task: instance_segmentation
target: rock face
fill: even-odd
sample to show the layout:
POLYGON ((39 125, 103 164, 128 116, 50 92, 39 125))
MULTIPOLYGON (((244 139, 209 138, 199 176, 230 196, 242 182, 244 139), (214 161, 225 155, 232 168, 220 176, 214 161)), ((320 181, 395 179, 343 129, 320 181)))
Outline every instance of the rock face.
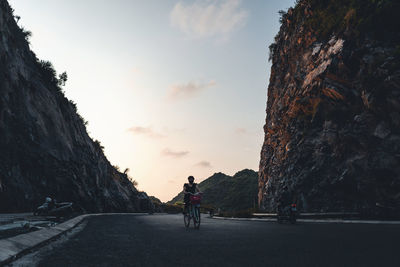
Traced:
POLYGON ((125 174, 118 172, 109 162, 104 155, 100 143, 91 139, 87 133, 84 120, 77 112, 75 104, 67 99, 58 85, 54 70, 50 64, 39 61, 29 47, 27 40, 28 34, 17 26, 10 7, 6 0, 0 0, 0 189, 0 212, 28 211, 41 204, 46 196, 54 197, 59 201, 73 201, 77 207, 87 211, 134 211, 140 209, 142 200, 138 199, 138 192, 125 174))
POLYGON ((266 123, 264 127, 265 138, 261 153, 259 176, 259 205, 263 210, 274 211, 278 202, 296 200, 301 211, 344 211, 375 212, 378 205, 399 213, 400 206, 400 46, 398 13, 400 9, 397 1, 327 1, 303 0, 282 15, 280 31, 271 47, 272 66, 268 94, 266 123))

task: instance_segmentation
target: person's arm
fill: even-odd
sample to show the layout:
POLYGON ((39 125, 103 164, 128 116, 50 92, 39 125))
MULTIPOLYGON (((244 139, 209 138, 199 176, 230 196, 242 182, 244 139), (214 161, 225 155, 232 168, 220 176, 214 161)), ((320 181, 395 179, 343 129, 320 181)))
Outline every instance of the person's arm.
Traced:
POLYGON ((186 195, 188 192, 186 190, 185 184, 183 187, 183 193, 186 195))
POLYGON ((199 189, 197 184, 196 186, 195 191, 195 192, 200 193, 202 193, 199 189))

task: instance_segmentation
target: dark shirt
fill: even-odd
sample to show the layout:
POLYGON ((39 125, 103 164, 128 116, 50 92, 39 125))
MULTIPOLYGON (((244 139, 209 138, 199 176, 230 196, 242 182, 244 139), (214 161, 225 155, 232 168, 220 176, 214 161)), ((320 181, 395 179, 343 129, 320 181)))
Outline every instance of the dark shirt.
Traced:
MULTIPOLYGON (((196 192, 196 188, 197 184, 195 183, 191 184, 193 185, 191 186, 190 187, 188 183, 185 183, 184 186, 186 192, 189 192, 193 194, 196 192)), ((185 203, 190 202, 190 194, 185 194, 184 197, 184 201, 185 203)))

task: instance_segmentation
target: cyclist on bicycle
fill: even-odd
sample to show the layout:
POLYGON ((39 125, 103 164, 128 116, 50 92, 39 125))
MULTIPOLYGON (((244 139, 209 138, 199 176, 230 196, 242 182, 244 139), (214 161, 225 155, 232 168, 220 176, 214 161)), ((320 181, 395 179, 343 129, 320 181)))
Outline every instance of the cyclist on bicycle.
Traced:
POLYGON ((190 204, 190 196, 191 194, 200 193, 196 183, 194 183, 194 178, 193 176, 189 176, 188 179, 189 183, 185 183, 183 187, 184 197, 184 204, 185 204, 183 213, 186 214, 188 208, 190 204))

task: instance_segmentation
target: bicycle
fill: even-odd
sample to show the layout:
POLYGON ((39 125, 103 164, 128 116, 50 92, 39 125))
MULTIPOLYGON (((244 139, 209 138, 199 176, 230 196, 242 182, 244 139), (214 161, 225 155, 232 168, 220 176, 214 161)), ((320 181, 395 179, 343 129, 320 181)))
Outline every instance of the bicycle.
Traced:
POLYGON ((191 195, 190 198, 190 203, 184 215, 184 224, 187 229, 190 225, 190 221, 193 220, 193 224, 195 229, 199 229, 201 220, 200 211, 200 205, 202 194, 200 193, 195 193, 197 194, 188 193, 191 195))

